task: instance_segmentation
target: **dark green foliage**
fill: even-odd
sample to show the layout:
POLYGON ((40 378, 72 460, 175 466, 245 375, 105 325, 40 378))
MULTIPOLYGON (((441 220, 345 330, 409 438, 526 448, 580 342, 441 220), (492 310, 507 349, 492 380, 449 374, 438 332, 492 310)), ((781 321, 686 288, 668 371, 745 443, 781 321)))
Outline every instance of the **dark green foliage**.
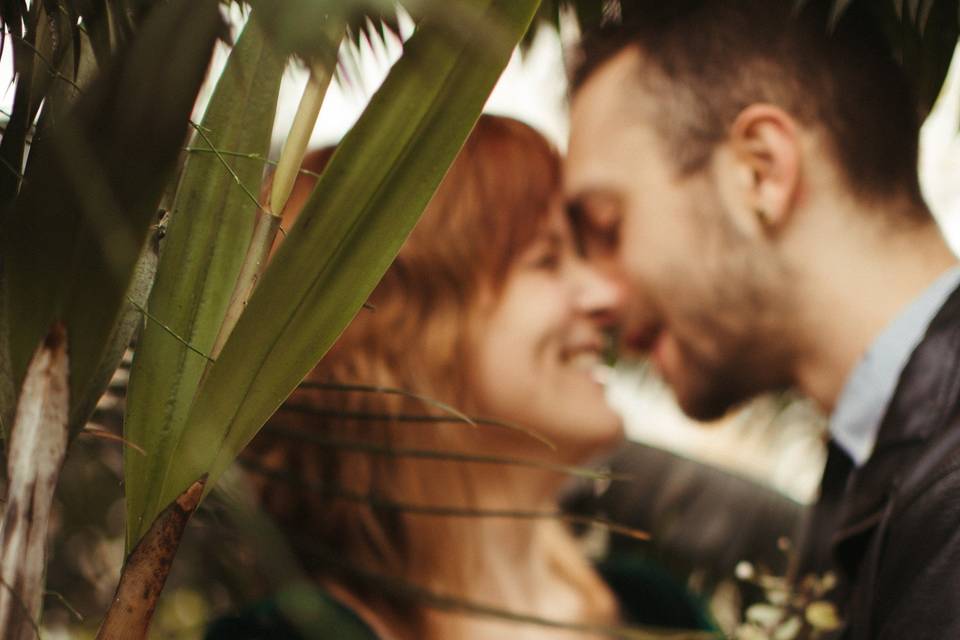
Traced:
POLYGON ((261 426, 318 361, 365 302, 427 204, 476 121, 486 99, 536 10, 535 0, 494 0, 469 6, 484 9, 487 20, 505 37, 491 42, 478 33, 469 39, 455 38, 443 27, 420 28, 355 126, 347 134, 260 281, 229 340, 208 373, 189 412, 181 438, 154 468, 136 470, 146 474, 160 472, 145 505, 146 522, 183 490, 178 487, 206 472, 214 483, 261 426))
POLYGON ((898 2, 869 4, 876 18, 882 24, 895 56, 901 63, 912 80, 919 100, 918 108, 923 118, 927 115, 938 97, 947 74, 960 33, 960 20, 958 16, 958 3, 954 0, 924 0, 920 2, 910 2, 914 10, 903 11, 903 0, 898 2))
MULTIPOLYGON (((900 63, 913 83, 918 99, 918 110, 923 118, 928 114, 939 95, 960 36, 960 4, 955 0, 835 0, 827 29, 832 29, 856 5, 867 9, 866 14, 878 23, 885 34, 892 54, 900 63)), ((801 0, 800 4, 810 1, 801 0)))
MULTIPOLYGON (((66 321, 71 373, 71 409, 89 405, 89 397, 100 395, 95 385, 107 383, 98 373, 107 354, 116 350, 108 343, 124 311, 134 271, 186 135, 188 119, 216 39, 223 27, 217 4, 212 0, 180 0, 159 6, 146 21, 138 39, 126 46, 81 97, 65 119, 31 150, 30 171, 20 196, 3 210, 0 229, 4 261, 2 275, 9 343, 9 366, 17 388, 33 350, 54 320, 66 321)), ((82 424, 85 416, 76 416, 73 424, 82 424)))

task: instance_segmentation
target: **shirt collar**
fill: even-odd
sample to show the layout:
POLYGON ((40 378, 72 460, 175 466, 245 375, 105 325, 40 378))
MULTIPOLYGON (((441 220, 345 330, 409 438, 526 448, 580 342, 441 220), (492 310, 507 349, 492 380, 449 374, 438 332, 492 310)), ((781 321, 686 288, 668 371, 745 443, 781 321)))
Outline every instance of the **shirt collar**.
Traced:
POLYGON ((848 378, 829 422, 829 431, 832 438, 851 458, 857 467, 864 464, 873 451, 882 420, 903 370, 911 354, 923 338, 928 326, 949 295, 960 283, 960 264, 948 270, 901 311, 875 340, 848 378))

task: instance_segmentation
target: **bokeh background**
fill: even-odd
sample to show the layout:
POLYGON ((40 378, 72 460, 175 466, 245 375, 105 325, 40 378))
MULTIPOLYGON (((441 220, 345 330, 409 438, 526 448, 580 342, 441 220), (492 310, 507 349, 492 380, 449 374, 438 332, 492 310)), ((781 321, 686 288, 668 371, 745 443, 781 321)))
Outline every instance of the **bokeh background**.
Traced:
MULTIPOLYGON (((770 523, 769 529, 754 533, 768 542, 795 523, 803 504, 813 500, 824 460, 824 419, 809 404, 788 396, 765 397, 709 427, 692 423, 682 416, 664 385, 641 363, 620 363, 610 377, 609 398, 626 420, 629 439, 636 444, 612 464, 643 472, 644 482, 613 495, 606 487, 571 487, 571 508, 596 509, 598 504, 622 517, 632 510, 660 522, 671 520, 664 516, 701 508, 697 500, 711 502, 711 518, 702 524, 696 544, 684 539, 685 520, 678 514, 672 529, 661 529, 663 564, 676 570, 691 586, 714 598, 714 611, 721 623, 744 595, 732 592, 734 566, 753 543, 728 544, 738 522, 748 517, 770 523), (698 489, 705 483, 728 488, 724 504, 698 489), (730 547, 721 559, 719 547, 730 547)), ((108 605, 118 578, 124 546, 120 443, 82 435, 73 447, 59 489, 43 631, 47 639, 94 637, 98 618, 108 605)), ((262 597, 282 578, 282 553, 251 541, 248 522, 238 517, 237 501, 244 493, 240 479, 227 479, 224 490, 215 492, 191 523, 153 627, 153 638, 201 638, 207 620, 262 597)), ((567 136, 566 57, 579 36, 574 22, 562 20, 560 31, 542 28, 526 53, 517 52, 486 106, 489 112, 516 117, 537 127, 562 150, 567 136)), ((960 65, 955 59, 942 94, 922 131, 920 171, 923 189, 953 248, 960 249, 960 146, 960 65)), ((326 99, 312 141, 314 147, 335 142, 350 128, 400 52, 400 40, 389 39, 352 46, 326 99)), ((284 78, 274 140, 276 154, 307 79, 306 70, 291 66, 284 78)), ((117 431, 125 372, 119 371, 112 395, 104 401, 97 419, 117 431)), ((210 81, 196 109, 199 115, 226 54, 221 50, 210 72, 210 81)), ((612 542, 596 532, 585 531, 585 546, 606 549, 612 542)), ((10 87, 10 56, 0 60, 0 86, 10 87)), ((0 99, 0 108, 7 109, 13 93, 9 87, 0 99)), ((413 28, 410 19, 401 18, 401 33, 407 36, 413 28)), ((763 552, 788 555, 786 547, 763 552)), ((648 524, 638 514, 637 526, 648 524)))

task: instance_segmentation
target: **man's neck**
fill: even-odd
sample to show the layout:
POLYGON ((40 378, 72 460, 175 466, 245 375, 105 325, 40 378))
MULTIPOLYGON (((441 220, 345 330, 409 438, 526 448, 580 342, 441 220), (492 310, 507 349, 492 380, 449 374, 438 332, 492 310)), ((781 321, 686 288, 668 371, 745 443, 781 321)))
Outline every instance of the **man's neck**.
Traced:
POLYGON ((840 240, 828 243, 821 255, 811 258, 803 284, 806 314, 800 319, 805 339, 805 347, 795 369, 797 385, 826 412, 832 412, 848 377, 875 339, 898 314, 948 269, 957 264, 957 259, 946 244, 935 225, 928 224, 915 227, 888 231, 883 241, 857 243, 853 232, 851 241, 840 240))

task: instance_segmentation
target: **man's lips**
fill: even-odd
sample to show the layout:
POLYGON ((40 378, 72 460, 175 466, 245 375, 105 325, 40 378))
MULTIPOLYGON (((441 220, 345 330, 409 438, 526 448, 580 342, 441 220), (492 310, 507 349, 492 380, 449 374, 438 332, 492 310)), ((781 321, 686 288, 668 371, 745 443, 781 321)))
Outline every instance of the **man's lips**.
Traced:
POLYGON ((652 325, 641 329, 636 329, 631 331, 626 334, 623 340, 623 344, 628 350, 639 353, 647 354, 654 349, 662 332, 660 327, 652 325))

